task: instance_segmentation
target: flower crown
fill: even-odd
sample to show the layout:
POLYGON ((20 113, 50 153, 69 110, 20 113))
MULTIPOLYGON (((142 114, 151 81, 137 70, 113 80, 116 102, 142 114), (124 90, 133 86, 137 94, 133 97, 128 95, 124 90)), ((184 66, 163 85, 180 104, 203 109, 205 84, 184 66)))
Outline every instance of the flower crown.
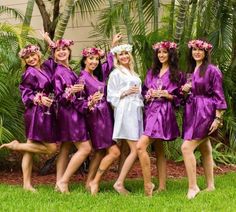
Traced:
POLYGON ((57 41, 50 44, 50 47, 53 49, 60 47, 69 47, 74 44, 74 41, 72 40, 62 39, 61 39, 57 40, 57 41))
POLYGON ((94 47, 92 48, 84 48, 81 53, 83 55, 81 56, 87 57, 93 55, 99 55, 99 57, 103 57, 105 54, 105 52, 101 49, 94 47))
POLYGON ((153 45, 152 48, 155 50, 162 48, 171 49, 176 49, 177 48, 177 44, 175 42, 167 41, 163 41, 159 42, 153 45))
POLYGON ((20 50, 19 54, 18 54, 20 58, 23 58, 28 55, 32 53, 38 53, 40 52, 40 48, 38 46, 34 45, 27 45, 26 47, 20 50))
POLYGON ((111 49, 111 53, 113 54, 117 54, 118 52, 118 54, 122 52, 122 51, 131 52, 132 50, 132 45, 128 44, 121 44, 123 45, 119 45, 111 49))
POLYGON ((192 40, 188 42, 188 47, 191 48, 196 48, 203 49, 207 51, 212 49, 213 47, 211 44, 206 42, 207 41, 197 40, 192 40))

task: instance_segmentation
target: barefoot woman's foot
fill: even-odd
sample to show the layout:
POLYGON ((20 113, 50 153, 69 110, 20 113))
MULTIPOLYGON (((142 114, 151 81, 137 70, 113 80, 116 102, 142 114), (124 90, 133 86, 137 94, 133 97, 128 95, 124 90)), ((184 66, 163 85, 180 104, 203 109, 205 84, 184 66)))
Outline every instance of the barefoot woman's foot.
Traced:
POLYGON ((99 187, 98 184, 91 182, 89 184, 91 195, 95 196, 98 192, 99 191, 99 187))
POLYGON ((196 196, 200 191, 200 190, 198 187, 194 189, 189 189, 187 194, 187 198, 190 199, 192 199, 196 197, 196 196))
POLYGON ((124 195, 128 195, 130 193, 127 189, 126 190, 124 186, 118 183, 115 183, 113 186, 113 187, 119 194, 124 195))
POLYGON ((206 192, 210 192, 215 191, 215 187, 214 186, 212 187, 208 187, 202 191, 206 192))
POLYGON ((32 187, 34 186, 23 186, 23 188, 25 191, 29 191, 34 193, 38 191, 34 188, 32 187))
POLYGON ((157 188, 159 189, 155 189, 154 188, 153 193, 161 193, 166 191, 166 188, 157 188))
POLYGON ((13 140, 13 141, 9 143, 3 144, 0 146, 0 149, 5 148, 9 149, 14 150, 16 149, 16 145, 20 144, 19 143, 19 141, 15 140, 13 140))
POLYGON ((146 185, 144 186, 145 194, 146 196, 151 197, 152 197, 153 191, 155 187, 156 186, 152 183, 148 185, 146 185))
POLYGON ((62 193, 70 194, 68 193, 70 193, 68 188, 68 184, 67 183, 59 182, 58 182, 55 187, 55 191, 62 193))

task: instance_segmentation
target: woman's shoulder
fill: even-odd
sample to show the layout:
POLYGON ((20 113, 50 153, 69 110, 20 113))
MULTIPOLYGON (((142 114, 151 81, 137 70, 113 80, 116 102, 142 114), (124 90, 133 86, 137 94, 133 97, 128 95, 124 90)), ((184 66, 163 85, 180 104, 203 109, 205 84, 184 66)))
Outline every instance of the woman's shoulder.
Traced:
POLYGON ((216 75, 220 75, 221 77, 222 73, 221 71, 216 65, 212 64, 209 64, 207 68, 207 70, 211 73, 209 74, 216 75))

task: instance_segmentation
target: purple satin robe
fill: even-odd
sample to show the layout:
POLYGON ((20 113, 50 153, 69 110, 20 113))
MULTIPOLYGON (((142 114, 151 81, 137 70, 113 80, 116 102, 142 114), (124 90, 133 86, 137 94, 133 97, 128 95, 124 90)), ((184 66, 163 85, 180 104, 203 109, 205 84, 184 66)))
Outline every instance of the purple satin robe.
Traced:
POLYGON ((33 67, 28 67, 22 76, 22 80, 19 87, 21 92, 22 100, 25 106, 24 121, 25 119, 25 130, 27 139, 35 141, 51 142, 55 141, 55 114, 53 108, 53 104, 50 108, 51 116, 44 113, 49 109, 45 106, 41 106, 33 103, 34 97, 38 92, 42 92, 46 95, 53 92, 50 74, 48 71, 43 69, 39 70, 33 67))
POLYGON ((215 65, 209 64, 204 76, 202 77, 199 76, 199 68, 192 76, 192 86, 191 93, 188 98, 184 110, 183 133, 183 138, 186 140, 198 139, 202 139, 208 136, 210 126, 214 120, 216 114, 216 110, 225 110, 227 107, 222 86, 222 73, 215 65))
POLYGON ((76 95, 73 96, 73 98, 67 98, 66 92, 66 88, 76 83, 78 79, 78 75, 74 71, 69 69, 62 65, 58 64, 55 72, 53 77, 53 81, 54 89, 56 100, 58 104, 57 115, 57 140, 60 142, 71 142, 86 141, 89 139, 88 132, 85 121, 84 113, 81 113, 83 106, 83 101, 78 99, 76 95))
POLYGON ((85 97, 84 106, 84 110, 86 114, 86 120, 91 140, 92 145, 95 150, 105 149, 108 148, 114 144, 114 141, 112 140, 113 128, 113 124, 114 124, 112 108, 106 99, 106 82, 110 72, 113 66, 113 57, 111 53, 107 56, 107 61, 102 65, 103 79, 104 80, 100 81, 95 77, 88 72, 83 69, 80 73, 80 77, 84 78, 85 82, 85 88, 84 93, 85 97), (93 111, 89 110, 87 104, 88 106, 88 98, 96 92, 98 91, 99 87, 104 93, 103 99, 98 104, 93 111))
POLYGON ((176 139, 180 135, 179 130, 176 119, 175 110, 175 106, 179 105, 180 101, 179 100, 179 93, 181 82, 181 74, 179 75, 180 79, 180 83, 172 83, 169 78, 170 74, 169 70, 161 77, 152 74, 152 70, 148 70, 143 87, 142 95, 143 94, 144 98, 148 90, 152 88, 157 90, 157 80, 161 78, 162 85, 162 89, 168 91, 175 98, 171 101, 164 98, 156 98, 152 101, 148 101, 145 105, 144 116, 144 134, 151 138, 164 140, 168 141, 176 139))

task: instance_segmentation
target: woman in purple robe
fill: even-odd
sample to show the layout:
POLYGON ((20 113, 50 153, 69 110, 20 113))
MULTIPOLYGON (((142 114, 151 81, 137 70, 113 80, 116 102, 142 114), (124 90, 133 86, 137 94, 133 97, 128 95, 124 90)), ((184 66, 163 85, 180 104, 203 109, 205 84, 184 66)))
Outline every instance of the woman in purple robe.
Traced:
MULTIPOLYGON (((27 143, 20 143, 16 140, 13 141, 7 144, 3 144, 0 148, 6 147, 6 148, 17 151, 24 152, 22 161, 23 183, 23 188, 33 192, 37 191, 32 187, 31 178, 33 162, 33 154, 52 154, 56 152, 56 147, 54 133, 55 133, 55 129, 54 125, 55 121, 55 114, 53 108, 53 101, 50 97, 50 95, 53 91, 51 80, 51 71, 45 67, 43 63, 41 66, 41 53, 38 46, 28 45, 20 51, 19 55, 23 60, 26 64, 26 69, 22 77, 22 80, 20 84, 20 88, 22 100, 25 106, 25 111, 24 115, 25 127, 27 143)), ((50 62, 47 63, 50 65, 50 62)))
POLYGON ((181 147, 184 159, 189 185, 187 196, 188 200, 194 198, 200 191, 200 190, 197 184, 196 171, 196 160, 194 154, 194 150, 199 147, 203 160, 203 164, 207 185, 206 191, 210 191, 215 190, 213 174, 213 164, 212 149, 209 137, 222 123, 222 118, 223 112, 227 107, 222 86, 222 73, 218 68, 210 63, 210 50, 212 49, 212 45, 202 40, 193 40, 188 43, 190 49, 188 59, 189 64, 188 69, 188 73, 192 73, 192 77, 188 77, 187 82, 182 89, 188 95, 184 111, 183 134, 184 142, 181 147))
POLYGON ((85 119, 83 112, 81 109, 83 105, 83 100, 78 99, 76 95, 84 89, 84 85, 77 83, 78 75, 71 69, 69 65, 69 61, 71 56, 71 51, 70 47, 74 42, 70 40, 62 39, 51 44, 54 54, 54 59, 57 63, 57 67, 54 74, 53 78, 53 82, 55 94, 55 98, 58 104, 57 113, 57 141, 61 143, 60 152, 58 156, 57 163, 57 175, 56 190, 63 193, 69 193, 68 185, 70 178, 85 160, 91 151, 91 144, 90 146, 88 131, 86 126, 85 119), (73 145, 77 148, 77 152, 73 155, 68 164, 68 161, 70 150, 73 145))
MULTIPOLYGON (((80 80, 83 79, 85 85, 84 94, 85 101, 84 102, 84 110, 86 114, 86 119, 93 149, 94 149, 94 157, 93 157, 89 167, 89 171, 86 183, 86 187, 94 196, 99 190, 99 184, 104 173, 115 160, 119 157, 120 153, 119 148, 112 139, 113 127, 113 116, 112 109, 106 98, 107 93, 106 89, 107 89, 106 83, 109 74, 113 67, 113 56, 110 52, 107 56, 106 62, 101 65, 100 58, 104 55, 103 51, 97 48, 85 48, 82 52, 83 58, 82 56, 81 65, 82 69, 80 75, 80 80)), ((115 35, 113 39, 113 47, 121 38, 121 33, 115 35)))
POLYGON ((143 93, 145 100, 144 132, 137 144, 139 160, 140 160, 142 170, 144 179, 144 184, 145 194, 148 196, 152 196, 154 185, 151 181, 150 159, 146 148, 153 142, 157 158, 157 163, 159 182, 158 192, 162 191, 166 189, 166 162, 164 150, 163 141, 170 141, 176 139, 179 135, 179 131, 175 114, 175 107, 179 102, 178 98, 181 81, 181 75, 178 69, 178 61, 176 48, 176 44, 173 42, 166 41, 157 43, 152 47, 155 51, 153 69, 148 70, 143 88, 143 93))

